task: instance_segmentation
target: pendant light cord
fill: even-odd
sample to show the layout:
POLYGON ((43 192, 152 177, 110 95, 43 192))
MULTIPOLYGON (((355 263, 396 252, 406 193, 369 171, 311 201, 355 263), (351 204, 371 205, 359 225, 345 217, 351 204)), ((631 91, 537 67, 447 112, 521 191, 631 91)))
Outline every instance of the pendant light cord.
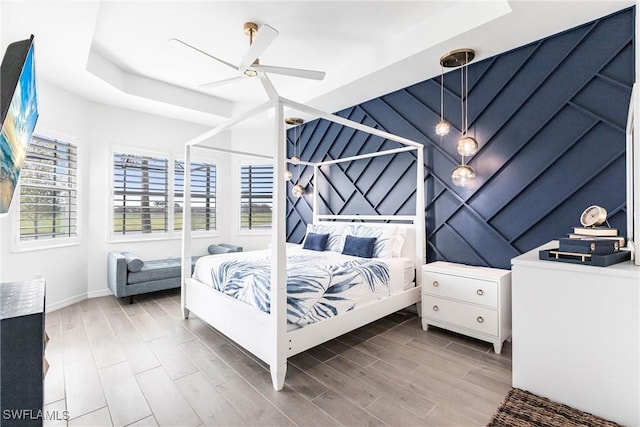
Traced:
POLYGON ((440 102, 440 122, 444 121, 444 115, 443 117, 444 111, 444 98, 443 100, 444 92, 443 81, 444 67, 445 66, 441 65, 441 75, 440 102))
POLYGON ((298 177, 296 182, 298 185, 301 177, 300 153, 300 150, 298 146, 301 133, 301 130, 299 129, 301 126, 299 123, 294 130, 294 134, 296 138, 296 143, 294 147, 294 154, 298 159, 298 161, 296 165, 298 172, 298 177))
MULTIPOLYGON (((468 131, 468 70, 467 66, 468 62, 468 53, 465 53, 465 61, 461 68, 461 126, 462 138, 466 138, 468 131)), ((461 164, 465 166, 465 156, 461 154, 461 164)))
POLYGON ((464 104, 465 100, 464 76, 464 71, 465 67, 464 64, 461 69, 461 95, 460 93, 461 99, 461 128, 462 136, 464 137, 466 133, 465 128, 465 108, 464 104))
POLYGON ((464 67, 465 75, 465 136, 467 135, 468 131, 468 96, 469 92, 468 73, 468 54, 464 54, 466 58, 464 67))

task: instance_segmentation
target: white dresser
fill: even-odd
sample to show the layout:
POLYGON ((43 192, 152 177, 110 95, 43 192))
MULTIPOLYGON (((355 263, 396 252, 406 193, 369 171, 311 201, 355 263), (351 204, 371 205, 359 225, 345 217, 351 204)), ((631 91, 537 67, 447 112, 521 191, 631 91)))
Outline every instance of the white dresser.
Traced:
POLYGON ((503 342, 511 336, 511 272, 507 270, 472 266, 438 261, 424 265, 422 269, 422 327, 426 331, 429 325, 436 326, 492 343, 496 353, 500 354, 503 342))
POLYGON ((513 386, 616 422, 628 426, 640 426, 640 267, 627 262, 605 267, 598 267, 539 260, 537 251, 557 246, 557 242, 553 242, 512 259, 513 285, 513 386))

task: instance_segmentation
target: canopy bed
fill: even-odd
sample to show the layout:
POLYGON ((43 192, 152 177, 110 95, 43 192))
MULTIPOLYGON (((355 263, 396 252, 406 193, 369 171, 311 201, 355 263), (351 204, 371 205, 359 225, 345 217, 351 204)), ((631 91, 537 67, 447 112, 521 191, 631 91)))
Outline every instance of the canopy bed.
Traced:
POLYGON ((268 101, 187 142, 185 148, 185 202, 182 243, 182 286, 181 303, 185 320, 191 312, 269 365, 274 389, 279 390, 283 387, 287 364, 287 358, 404 308, 416 304, 420 310, 421 275, 416 273, 425 261, 424 177, 422 144, 280 97, 266 75, 260 74, 261 82, 269 97, 268 101), (237 254, 201 258, 191 276, 191 233, 189 168, 192 148, 200 148, 262 158, 266 156, 214 147, 205 143, 214 136, 241 122, 274 109, 273 120, 275 129, 273 137, 274 156, 269 158, 274 167, 271 244, 268 250, 242 254, 243 258, 236 258, 237 254), (309 224, 305 244, 324 234, 329 242, 326 251, 314 251, 286 243, 285 231, 286 195, 286 142, 284 112, 285 107, 398 143, 399 147, 377 152, 316 162, 304 161, 299 162, 313 168, 313 224, 309 224), (320 168, 380 156, 396 155, 405 152, 415 152, 416 187, 414 215, 324 215, 318 212, 320 168), (368 240, 377 246, 368 255, 372 258, 363 258, 339 253, 355 242, 359 244, 368 240), (362 282, 372 292, 356 291, 355 282, 362 282), (321 291, 319 296, 300 296, 315 287, 321 291), (238 283, 256 279, 247 289, 238 287, 238 283), (317 271, 331 271, 328 278, 318 279, 317 271), (311 258, 321 264, 310 265, 311 258), (371 232, 378 237, 371 240, 371 232), (236 281, 228 284, 229 277, 236 281))

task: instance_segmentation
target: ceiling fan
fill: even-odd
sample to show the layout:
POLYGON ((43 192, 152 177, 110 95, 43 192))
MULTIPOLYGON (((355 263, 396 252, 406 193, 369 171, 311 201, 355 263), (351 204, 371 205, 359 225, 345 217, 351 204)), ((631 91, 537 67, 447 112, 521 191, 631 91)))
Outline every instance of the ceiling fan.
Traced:
POLYGON ((168 41, 176 42, 188 47, 213 59, 239 72, 241 75, 226 79, 204 84, 199 86, 210 88, 226 84, 245 77, 255 77, 260 72, 277 74, 309 79, 322 80, 325 76, 325 72, 319 71, 284 67, 267 65, 260 64, 258 57, 275 39, 279 34, 277 30, 266 24, 258 25, 252 22, 246 22, 243 26, 244 31, 249 37, 249 48, 243 57, 239 65, 235 65, 200 49, 188 43, 177 38, 172 38, 168 41))

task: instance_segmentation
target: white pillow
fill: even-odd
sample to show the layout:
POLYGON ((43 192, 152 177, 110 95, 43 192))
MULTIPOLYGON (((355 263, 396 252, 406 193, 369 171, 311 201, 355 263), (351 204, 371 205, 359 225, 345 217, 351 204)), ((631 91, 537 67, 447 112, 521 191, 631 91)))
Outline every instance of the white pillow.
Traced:
MULTIPOLYGON (((339 223, 333 224, 307 224, 307 229, 306 234, 311 233, 324 234, 329 234, 329 236, 325 250, 329 251, 342 252, 343 244, 343 231, 345 228, 345 224, 339 223)), ((306 241, 306 235, 305 236, 306 241)))
POLYGON ((407 229, 402 227, 398 227, 396 232, 394 236, 392 250, 392 257, 400 257, 402 253, 402 249, 406 238, 407 229))
POLYGON ((404 242, 404 234, 398 238, 398 227, 390 226, 379 227, 363 225, 358 225, 350 224, 345 231, 345 235, 351 235, 357 237, 375 237, 376 241, 373 252, 373 257, 380 258, 389 258, 399 256, 404 242))

